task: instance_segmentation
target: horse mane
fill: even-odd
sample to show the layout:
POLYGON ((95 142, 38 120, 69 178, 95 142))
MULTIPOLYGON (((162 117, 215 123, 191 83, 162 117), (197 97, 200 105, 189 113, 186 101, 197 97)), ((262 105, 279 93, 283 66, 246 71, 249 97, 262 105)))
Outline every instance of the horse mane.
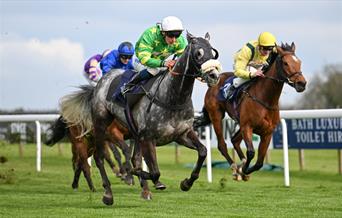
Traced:
POLYGON ((285 51, 292 52, 292 46, 287 43, 283 44, 285 43, 282 42, 280 47, 285 51))

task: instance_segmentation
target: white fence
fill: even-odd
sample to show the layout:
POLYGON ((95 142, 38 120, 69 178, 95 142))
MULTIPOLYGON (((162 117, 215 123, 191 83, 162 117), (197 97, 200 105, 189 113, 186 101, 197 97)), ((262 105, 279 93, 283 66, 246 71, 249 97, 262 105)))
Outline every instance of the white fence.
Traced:
MULTIPOLYGON (((283 151, 284 173, 284 182, 285 186, 290 186, 289 168, 288 151, 288 147, 287 128, 286 124, 285 119, 306 118, 325 118, 342 117, 342 109, 323 109, 319 110, 284 110, 280 111, 282 129, 283 133, 283 151)), ((53 121, 60 116, 57 114, 48 114, 44 115, 30 114, 25 115, 0 115, 0 122, 36 122, 37 154, 37 172, 41 171, 41 133, 40 122, 44 122, 53 121)), ((208 182, 212 182, 211 150, 210 127, 208 126, 205 131, 206 141, 205 143, 208 151, 207 158, 207 174, 208 182)))
POLYGON ((284 169, 284 182, 285 186, 289 187, 290 185, 289 169, 288 150, 288 143, 287 128, 286 124, 285 119, 308 118, 327 118, 342 117, 342 109, 322 109, 320 110, 286 110, 280 111, 282 129, 283 139, 283 147, 284 169))
POLYGON ((0 115, 0 122, 35 122, 36 126, 36 142, 37 146, 36 157, 36 167, 38 172, 42 171, 41 170, 41 129, 40 122, 47 122, 56 120, 59 116, 58 114, 27 114, 23 115, 0 115))
MULTIPOLYGON (((289 166, 288 151, 288 143, 287 128, 286 124, 285 119, 310 118, 327 118, 342 117, 342 109, 320 109, 318 110, 284 110, 280 111, 281 123, 282 127, 283 143, 283 153, 284 175, 284 185, 288 187, 290 186, 289 166)), ((208 151, 207 158, 207 177, 209 182, 213 181, 212 180, 212 176, 211 155, 210 151, 213 142, 210 138, 210 129, 213 126, 207 126, 205 129, 205 143, 208 151)), ((212 136, 216 138, 216 135, 212 136)), ((230 144, 230 142, 227 143, 230 144)))

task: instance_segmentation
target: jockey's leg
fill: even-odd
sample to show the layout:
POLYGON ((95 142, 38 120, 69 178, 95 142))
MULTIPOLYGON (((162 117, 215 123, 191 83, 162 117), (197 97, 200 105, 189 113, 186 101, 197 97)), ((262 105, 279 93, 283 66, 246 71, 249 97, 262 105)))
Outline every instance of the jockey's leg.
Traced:
POLYGON ((152 78, 154 75, 150 73, 147 69, 145 69, 135 74, 128 83, 127 83, 122 87, 122 91, 121 92, 123 95, 129 91, 136 85, 140 82, 144 80, 146 80, 152 78))

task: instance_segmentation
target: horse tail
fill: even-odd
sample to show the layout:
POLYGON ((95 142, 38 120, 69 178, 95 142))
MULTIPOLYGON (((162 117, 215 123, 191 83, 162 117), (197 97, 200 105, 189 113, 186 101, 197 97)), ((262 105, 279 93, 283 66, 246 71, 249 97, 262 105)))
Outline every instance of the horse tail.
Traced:
POLYGON ((194 119, 193 128, 196 129, 200 127, 205 126, 211 124, 211 122, 208 112, 204 106, 200 115, 195 117, 194 119))
POLYGON ((77 137, 81 137, 89 133, 93 129, 93 125, 91 115, 91 105, 94 92, 94 87, 90 85, 84 85, 80 86, 80 90, 68 95, 64 96, 61 100, 60 104, 61 110, 61 114, 65 121, 67 122, 68 126, 79 126, 81 130, 81 134, 77 137))
POLYGON ((52 131, 51 135, 48 136, 45 142, 46 145, 51 146, 55 145, 55 144, 61 140, 67 135, 68 129, 67 125, 64 121, 62 116, 60 116, 49 129, 51 131, 52 131))

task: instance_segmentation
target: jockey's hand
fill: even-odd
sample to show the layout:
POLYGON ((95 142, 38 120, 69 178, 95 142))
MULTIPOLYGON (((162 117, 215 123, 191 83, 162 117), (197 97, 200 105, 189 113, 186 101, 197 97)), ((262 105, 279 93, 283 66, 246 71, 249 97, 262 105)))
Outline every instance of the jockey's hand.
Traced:
POLYGON ((265 75, 264 75, 262 70, 260 69, 256 70, 258 71, 250 72, 249 76, 251 77, 249 78, 260 77, 265 77, 265 75))
POLYGON ((167 60, 166 62, 165 60, 164 66, 170 68, 171 68, 175 65, 176 61, 177 60, 167 60))
POLYGON ((256 72, 256 77, 265 77, 265 75, 264 75, 262 70, 260 69, 259 68, 256 72))

